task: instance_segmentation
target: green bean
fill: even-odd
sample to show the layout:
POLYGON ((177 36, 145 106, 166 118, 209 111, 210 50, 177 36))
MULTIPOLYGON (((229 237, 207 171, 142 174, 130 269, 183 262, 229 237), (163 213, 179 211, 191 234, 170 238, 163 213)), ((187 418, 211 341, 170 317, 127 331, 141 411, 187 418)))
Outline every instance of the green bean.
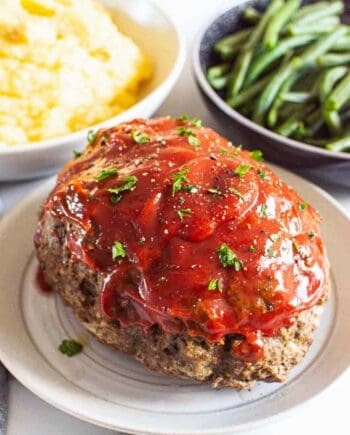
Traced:
POLYGON ((349 64, 350 62, 350 53, 335 54, 333 53, 327 53, 320 56, 317 58, 316 62, 318 66, 323 68, 328 67, 332 67, 340 65, 349 64))
POLYGON ((312 110, 312 106, 304 106, 296 111, 285 121, 279 126, 276 130, 277 133, 287 137, 294 133, 300 126, 301 124, 300 118, 304 117, 306 114, 312 110))
POLYGON ((350 47, 350 35, 345 35, 333 44, 332 49, 334 51, 349 51, 350 47))
POLYGON ((244 44, 238 57, 235 62, 232 72, 231 78, 228 84, 227 93, 228 98, 236 96, 242 87, 243 83, 255 50, 270 19, 283 3, 283 0, 272 0, 263 16, 255 28, 251 32, 246 43, 244 44))
POLYGON ((288 64, 279 68, 275 74, 271 81, 261 94, 253 114, 253 120, 258 123, 262 123, 266 113, 271 106, 276 96, 284 81, 291 75, 296 73, 303 68, 314 66, 316 58, 325 52, 331 47, 335 40, 345 33, 346 29, 344 27, 340 27, 332 33, 321 37, 307 48, 304 52, 300 54, 300 57, 295 56, 288 64))
POLYGON ((350 73, 348 72, 327 98, 324 104, 325 110, 330 111, 339 111, 342 107, 350 98, 350 73))
POLYGON ((286 53, 288 50, 305 45, 315 40, 317 38, 313 35, 302 35, 300 36, 292 37, 281 41, 277 47, 271 51, 264 53, 258 57, 253 61, 248 73, 244 86, 245 88, 251 84, 258 77, 277 59, 286 53))
POLYGON ((290 137, 299 127, 301 122, 297 119, 291 117, 291 118, 286 120, 277 130, 276 128, 276 133, 286 137, 290 137))
POLYGON ((336 26, 340 24, 340 18, 335 16, 331 16, 326 18, 325 18, 319 22, 312 23, 305 26, 304 24, 296 25, 290 25, 287 29, 287 33, 293 36, 307 34, 322 34, 331 32, 336 26))
POLYGON ((347 72, 348 71, 346 67, 342 66, 339 66, 325 71, 322 76, 319 89, 319 98, 321 103, 323 103, 330 93, 334 86, 336 82, 342 78, 347 72))
POLYGON ((341 119, 337 111, 331 111, 324 109, 323 108, 322 113, 323 119, 329 128, 329 129, 333 135, 338 135, 341 133, 342 129, 342 124, 341 119))
POLYGON ((288 92, 284 94, 283 93, 282 99, 287 102, 297 103, 299 104, 303 104, 310 101, 313 97, 313 96, 311 92, 288 92))
POLYGON ((329 1, 320 1, 320 2, 308 4, 302 7, 295 13, 293 17, 293 21, 298 20, 312 13, 319 12, 317 11, 322 10, 329 5, 329 1))
POLYGON ((286 0, 288 1, 279 8, 271 19, 266 28, 263 40, 263 46, 270 50, 276 47, 280 33, 285 24, 288 22, 294 13, 299 7, 301 3, 301 0, 286 0))
POLYGON ((270 81, 272 74, 269 74, 251 86, 247 89, 243 91, 236 96, 226 101, 232 108, 235 108, 239 107, 251 99, 261 91, 267 84, 270 81))
POLYGON ((253 120, 260 124, 263 122, 265 114, 270 108, 283 83, 292 75, 296 75, 298 71, 302 66, 302 62, 300 58, 294 57, 289 63, 279 68, 272 78, 269 84, 265 88, 261 94, 258 101, 255 109, 253 113, 253 120))
POLYGON ((333 2, 321 2, 314 5, 306 6, 294 15, 294 19, 292 20, 292 24, 303 25, 307 25, 310 23, 314 23, 325 17, 328 17, 332 15, 340 15, 344 10, 344 5, 342 1, 335 1, 333 2))
POLYGON ((267 125, 270 127, 274 127, 277 123, 279 116, 279 111, 282 105, 285 103, 283 99, 283 95, 289 91, 294 85, 308 70, 304 70, 290 76, 283 84, 275 99, 269 112, 267 116, 267 125))
POLYGON ((337 39, 346 33, 346 27, 342 26, 338 28, 333 32, 325 35, 321 37, 314 43, 307 48, 300 56, 304 64, 309 64, 313 65, 318 57, 328 51, 337 39))
POLYGON ((207 71, 207 79, 210 84, 214 89, 219 90, 225 88, 228 82, 228 74, 227 74, 230 68, 230 64, 228 63, 223 63, 225 64, 220 64, 209 68, 207 71))
POLYGON ((251 29, 245 29, 234 34, 226 36, 222 38, 213 45, 213 51, 220 55, 223 60, 228 60, 232 59, 235 54, 239 51, 242 45, 247 39, 250 33, 251 33, 251 29))
POLYGON ((245 21, 249 23, 256 24, 261 18, 261 13, 251 6, 248 6, 243 12, 242 16, 245 21))
POLYGON ((339 139, 329 143, 326 145, 326 149, 333 151, 339 151, 337 152, 344 151, 349 151, 350 149, 350 134, 339 139))

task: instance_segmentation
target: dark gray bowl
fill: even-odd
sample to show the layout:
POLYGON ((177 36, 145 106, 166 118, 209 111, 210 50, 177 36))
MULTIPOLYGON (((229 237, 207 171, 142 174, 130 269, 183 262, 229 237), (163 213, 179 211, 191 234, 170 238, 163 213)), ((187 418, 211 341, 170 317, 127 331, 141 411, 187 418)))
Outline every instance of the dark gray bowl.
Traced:
MULTIPOLYGON (((211 49, 214 43, 224 36, 245 27, 240 17, 243 10, 247 5, 251 5, 260 10, 264 10, 269 1, 265 0, 248 0, 237 4, 237 0, 231 0, 225 4, 219 13, 206 24, 199 33, 195 42, 193 63, 196 80, 206 103, 219 125, 215 127, 235 143, 241 143, 248 148, 259 148, 263 150, 266 159, 293 170, 313 179, 320 179, 324 181, 350 186, 350 153, 333 152, 281 136, 255 123, 227 105, 223 99, 211 87, 207 81, 205 73, 208 67, 217 61, 214 57, 211 49)), ((350 1, 346 2, 349 14, 350 1)))

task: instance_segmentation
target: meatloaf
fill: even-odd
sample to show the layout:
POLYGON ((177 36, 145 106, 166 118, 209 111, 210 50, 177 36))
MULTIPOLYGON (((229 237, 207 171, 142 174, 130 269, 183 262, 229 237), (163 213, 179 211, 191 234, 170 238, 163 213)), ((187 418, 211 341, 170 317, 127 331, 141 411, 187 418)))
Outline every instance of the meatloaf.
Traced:
POLYGON ((169 118, 136 120, 90 134, 86 151, 64 167, 53 190, 44 203, 35 237, 36 252, 45 280, 73 310, 81 324, 102 342, 133 356, 151 370, 208 383, 215 387, 250 388, 255 381, 283 382, 290 369, 302 359, 310 346, 326 299, 328 282, 328 261, 320 235, 318 212, 263 164, 261 151, 245 151, 202 125, 199 119, 169 118))

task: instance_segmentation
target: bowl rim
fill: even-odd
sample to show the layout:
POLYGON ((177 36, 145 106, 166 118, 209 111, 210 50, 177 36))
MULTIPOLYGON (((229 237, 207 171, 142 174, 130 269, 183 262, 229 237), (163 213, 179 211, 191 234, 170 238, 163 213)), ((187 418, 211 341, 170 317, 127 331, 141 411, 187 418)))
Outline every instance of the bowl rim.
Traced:
POLYGON ((134 110, 147 105, 155 96, 164 92, 169 88, 172 88, 179 76, 183 68, 186 56, 186 42, 184 37, 181 32, 177 23, 163 8, 152 0, 142 0, 147 3, 159 13, 169 25, 169 27, 174 33, 177 43, 177 55, 169 72, 166 76, 149 94, 145 96, 136 103, 113 117, 75 132, 68 134, 38 141, 15 145, 7 145, 4 147, 0 147, 0 156, 9 156, 19 154, 26 154, 34 151, 47 150, 54 148, 63 147, 86 138, 89 131, 112 126, 124 122, 125 119, 132 119, 132 113, 134 110))
POLYGON ((215 91, 209 84, 202 70, 200 59, 200 51, 204 35, 214 22, 218 20, 224 13, 237 8, 241 4, 246 3, 250 0, 228 0, 215 11, 213 15, 202 24, 194 40, 192 65, 197 82, 208 98, 224 113, 249 129, 268 138, 279 142, 284 145, 324 157, 333 158, 339 160, 350 160, 350 154, 342 152, 323 149, 309 144, 285 137, 257 124, 239 113, 239 112, 229 106, 215 91))

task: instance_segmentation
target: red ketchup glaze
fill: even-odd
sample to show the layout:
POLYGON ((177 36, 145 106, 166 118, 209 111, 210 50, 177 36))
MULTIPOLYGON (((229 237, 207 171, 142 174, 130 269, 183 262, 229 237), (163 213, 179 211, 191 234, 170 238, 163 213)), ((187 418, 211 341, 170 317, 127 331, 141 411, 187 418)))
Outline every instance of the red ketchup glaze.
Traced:
POLYGON ((52 289, 50 285, 46 282, 42 269, 39 267, 37 268, 36 277, 36 283, 42 293, 48 294, 52 292, 52 289))
POLYGON ((240 150, 210 129, 193 126, 191 122, 163 118, 148 121, 136 120, 101 132, 82 157, 67 164, 60 175, 56 186, 45 204, 45 211, 68 219, 81 227, 81 231, 68 233, 66 242, 77 260, 104 274, 105 278, 101 298, 101 308, 107 318, 118 320, 123 327, 140 325, 146 333, 152 325, 157 324, 165 331, 203 337, 210 342, 216 342, 229 334, 241 334, 242 340, 233 344, 232 353, 246 360, 263 358, 262 336, 274 336, 283 327, 293 323, 298 313, 315 305, 323 295, 327 284, 328 264, 323 244, 319 236, 319 215, 300 196, 260 162, 253 160, 249 152, 240 150), (236 256, 242 268, 222 265, 217 250, 224 242, 236 256), (117 199, 108 189, 122 186, 130 175, 138 179, 133 189, 121 191, 117 199), (123 245, 126 256, 112 259, 112 250, 115 240, 123 245), (116 168, 118 173, 98 182, 95 177, 108 168, 116 168), (177 189, 173 184, 179 172, 183 175, 177 189), (143 135, 148 143, 137 143, 135 138, 143 135), (207 288, 212 280, 218 280, 215 289, 207 288))

